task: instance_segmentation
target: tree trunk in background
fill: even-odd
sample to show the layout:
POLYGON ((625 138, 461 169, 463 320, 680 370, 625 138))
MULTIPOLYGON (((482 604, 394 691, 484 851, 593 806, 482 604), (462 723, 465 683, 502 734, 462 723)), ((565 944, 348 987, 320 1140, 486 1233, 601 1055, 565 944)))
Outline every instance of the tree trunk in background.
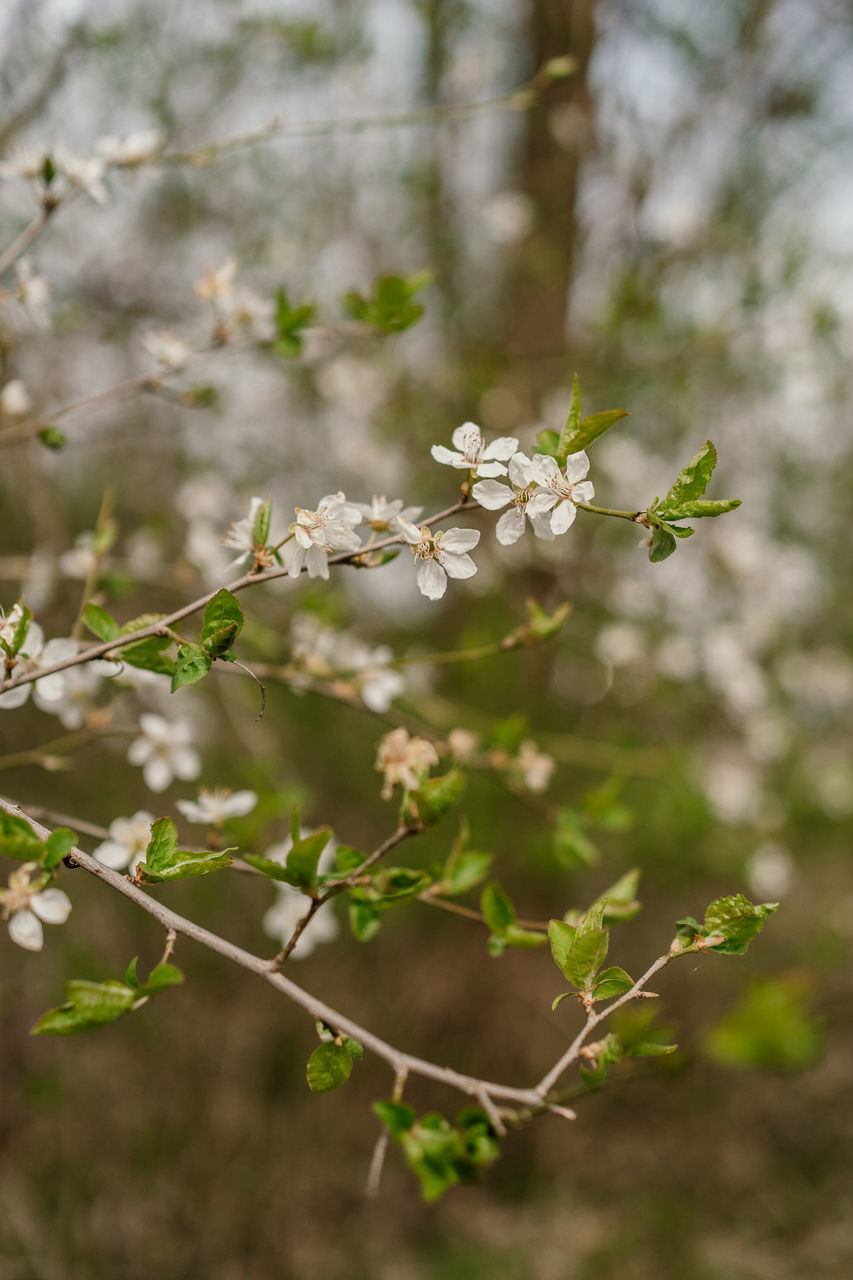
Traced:
POLYGON ((572 77, 545 89, 542 102, 529 113, 517 169, 517 187, 531 197, 536 207, 535 231, 523 242, 508 269, 505 286, 506 344, 511 357, 522 364, 520 378, 535 395, 539 362, 553 357, 558 368, 566 364, 566 327, 577 233, 576 204, 580 167, 593 142, 587 71, 595 40, 594 11, 597 0, 530 0, 527 24, 530 75, 550 59, 569 54, 578 66, 572 77))

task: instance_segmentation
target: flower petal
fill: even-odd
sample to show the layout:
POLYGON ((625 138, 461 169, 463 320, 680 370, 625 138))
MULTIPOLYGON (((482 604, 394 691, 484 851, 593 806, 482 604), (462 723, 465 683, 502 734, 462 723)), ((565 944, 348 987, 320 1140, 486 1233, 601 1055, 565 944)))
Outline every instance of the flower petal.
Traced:
POLYGON ((498 522, 496 528, 496 538, 503 545, 512 545, 523 535, 525 523, 524 514, 519 508, 515 507, 503 515, 498 522))
POLYGON ((488 510, 498 510, 507 504, 512 498, 512 491, 508 486, 491 479, 476 482, 472 489, 472 494, 475 500, 483 507, 488 510))
POLYGON ((550 518, 550 529, 556 536, 565 533, 574 522, 578 510, 569 499, 558 503, 550 518))
POLYGON ((41 923, 31 911, 25 909, 15 913, 11 918, 8 926, 11 939, 19 946, 30 951, 41 951, 43 944, 43 931, 41 923))
POLYGON ((118 870, 125 868, 131 855, 131 849, 129 845, 122 844, 114 840, 105 841, 94 849, 93 855, 99 862, 111 869, 118 870))
POLYGON ((499 437, 486 447, 483 454, 484 460, 493 460, 508 461, 518 450, 518 440, 513 437, 499 437))
POLYGON ((593 482, 589 481, 582 481, 573 485, 572 496, 573 501, 585 503, 589 502, 595 497, 595 491, 593 482))
POLYGON ((404 539, 410 544, 416 546, 420 544, 421 540, 421 533, 419 528, 401 515, 397 519, 399 529, 404 539))
POLYGON ((172 769, 169 763, 160 756, 154 756, 145 763, 143 770, 144 781, 151 791, 162 792, 170 785, 173 775, 172 769))
POLYGON ((510 481, 518 488, 523 488, 535 477, 533 473, 533 465, 524 453, 517 451, 510 460, 508 469, 510 481))
POLYGON ((571 454, 566 458, 565 471, 566 479, 573 484, 582 480, 588 473, 590 465, 589 459, 585 451, 582 450, 576 453, 571 454))
POLYGON ((445 594, 447 582, 447 576, 444 569, 433 558, 423 562, 417 573, 417 585, 423 595, 432 600, 438 600, 445 594))
POLYGON ((454 446, 464 454, 470 449, 475 452, 479 452, 483 442, 482 434, 478 425, 470 421, 466 421, 454 430, 451 439, 454 446))
POLYGON ((65 892, 56 888, 48 888, 34 895, 30 901, 31 910, 45 923, 59 925, 66 921, 72 909, 72 903, 65 892))
POLYGON ((461 453, 452 451, 441 445, 433 445, 430 451, 433 458, 440 463, 457 467, 466 467, 467 463, 461 453))
POLYGON ((470 551, 479 543, 481 531, 454 527, 441 534, 439 544, 439 553, 442 560, 444 551, 454 554, 470 551))
POLYGON ((477 571, 477 566, 469 555, 462 553, 460 554, 447 554, 442 557, 441 564, 447 575, 454 579, 466 579, 472 577, 477 571))

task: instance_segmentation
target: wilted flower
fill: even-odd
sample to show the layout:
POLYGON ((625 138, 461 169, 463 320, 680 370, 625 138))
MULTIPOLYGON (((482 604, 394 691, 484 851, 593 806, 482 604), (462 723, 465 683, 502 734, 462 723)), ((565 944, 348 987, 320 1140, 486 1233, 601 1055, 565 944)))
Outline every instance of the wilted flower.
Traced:
POLYGON ((298 577, 305 566, 309 577, 329 578, 327 555, 335 551, 359 551, 362 542, 353 529, 362 522, 362 512, 356 505, 347 503, 344 492, 339 491, 321 498, 316 511, 296 507, 296 520, 290 527, 295 537, 284 546, 282 553, 290 577, 298 577))
POLYGON ((480 428, 473 422, 465 422, 453 432, 451 439, 456 452, 440 445, 432 445, 431 450, 432 457, 438 462, 459 469, 473 470, 480 477, 493 477, 507 474, 506 462, 518 450, 518 439, 509 437, 500 437, 486 447, 480 428))
POLYGON ((440 599, 445 594, 448 576, 455 579, 468 579, 477 572, 477 566, 467 553, 479 543, 480 531, 456 528, 433 534, 425 524, 421 529, 399 516, 398 520, 402 535, 411 548, 415 558, 423 561, 417 573, 417 584, 422 594, 432 600, 440 599))
POLYGON ((110 839, 103 842, 95 848, 92 855, 106 866, 114 870, 127 870, 132 873, 139 861, 143 860, 151 837, 151 828, 155 817, 147 811, 139 810, 129 818, 117 818, 109 826, 110 839))
MULTIPOLYGON (((308 908, 308 899, 296 889, 280 881, 273 881, 277 893, 276 900, 266 913, 263 920, 264 931, 279 942, 282 947, 287 945, 299 921, 305 914, 308 908)), ((297 958, 306 958, 319 944, 333 941, 339 934, 338 920, 328 905, 315 915, 300 937, 291 955, 297 958)), ((292 841, 288 836, 286 840, 268 848, 263 856, 273 861, 284 864, 292 847, 292 841)), ((334 864, 335 842, 331 840, 321 855, 318 864, 318 871, 322 873, 331 870, 334 864)))
POLYGON ((154 792, 164 791, 176 777, 182 780, 191 780, 198 776, 201 769, 201 758, 192 743, 192 730, 189 721, 181 719, 169 723, 164 717, 151 713, 143 713, 140 717, 141 736, 130 744, 127 757, 130 763, 142 767, 146 785, 154 792))
POLYGON ((516 452, 510 461, 508 470, 510 486, 491 479, 481 480, 473 486, 472 493, 475 500, 487 510, 498 510, 511 503, 511 508, 499 520, 496 527, 496 539, 503 545, 512 545, 524 534, 525 516, 529 519, 536 535, 544 540, 552 540, 554 536, 547 513, 548 508, 537 508, 534 501, 537 489, 537 466, 521 452, 516 452))
POLYGON ((38 862, 24 863, 10 874, 7 890, 0 890, 0 907, 4 919, 8 920, 9 934, 13 941, 26 950, 39 951, 43 945, 43 935, 42 922, 57 925, 65 922, 71 910, 71 902, 62 890, 40 887, 45 881, 45 872, 38 862))
POLYGON ((406 729, 401 727, 390 732, 381 739, 378 745, 375 768, 383 773, 383 786, 381 794, 383 799, 390 799, 395 785, 400 785, 406 790, 417 790, 426 777, 430 768, 438 765, 439 759, 434 744, 420 737, 411 737, 406 729))
POLYGON ((258 798, 257 794, 250 790, 240 790, 233 792, 226 788, 215 788, 211 790, 201 787, 196 801, 177 800, 176 806, 189 822, 211 826, 220 826, 227 818, 245 816, 256 806, 258 798))

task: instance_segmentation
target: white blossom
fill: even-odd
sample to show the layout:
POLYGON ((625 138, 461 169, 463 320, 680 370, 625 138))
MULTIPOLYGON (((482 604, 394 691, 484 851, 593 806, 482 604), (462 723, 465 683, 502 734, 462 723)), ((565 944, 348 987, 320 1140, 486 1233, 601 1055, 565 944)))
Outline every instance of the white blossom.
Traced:
POLYGON ((201 769, 201 760, 198 752, 192 744, 192 729, 189 721, 181 719, 170 722, 160 715, 144 712, 140 717, 141 736, 130 744, 127 757, 130 763, 142 767, 146 785, 154 792, 164 791, 176 777, 182 780, 191 780, 197 777, 201 769))
MULTIPOLYGON (((23 645, 17 656, 18 660, 12 672, 13 678, 32 674, 43 668, 75 656, 79 649, 75 640, 68 638, 58 638, 45 642, 43 630, 38 623, 31 621, 23 645)), ((43 677, 35 683, 34 701, 43 710, 54 711, 65 694, 67 678, 72 668, 43 677)), ((34 682, 29 682, 0 694, 0 709, 14 709, 26 703, 34 682)), ((21 616, 17 604, 6 621, 3 634, 7 642, 11 641, 13 628, 21 616), (6 637, 6 628, 12 628, 6 637)))
POLYGON ((434 444, 431 448, 432 457, 438 462, 459 469, 473 470, 480 477, 493 477, 507 474, 506 463, 518 449, 518 439, 510 437, 500 437, 487 446, 479 428, 474 422, 466 422, 454 430, 451 438, 455 450, 450 450, 443 446, 434 444))
POLYGON ((141 342, 149 353, 159 364, 176 371, 186 366, 193 357, 194 353, 188 342, 180 335, 168 329, 149 331, 141 335, 141 342))
POLYGON ((122 137, 106 135, 95 142, 95 150, 105 163, 117 167, 134 167, 151 159, 159 149, 163 140, 163 134, 157 129, 148 129, 136 131, 122 137))
POLYGON ((238 260, 233 256, 229 256, 219 268, 207 268, 201 277, 194 283, 194 290, 197 297, 203 301, 221 302, 231 297, 238 268, 238 260))
POLYGON ((50 156, 50 151, 43 145, 19 147, 14 149, 11 158, 6 161, 0 162, 0 178, 6 179, 23 178, 30 180, 42 179, 44 172, 45 162, 50 156))
MULTIPOLYGON (((263 917, 263 930, 285 947, 298 923, 308 909, 308 900, 306 896, 286 883, 274 881, 276 900, 263 917)), ((291 954, 295 958, 306 958, 319 944, 333 941, 339 934, 338 920, 332 910, 327 906, 317 912, 300 937, 291 954)), ((292 841, 288 836, 286 840, 268 848, 263 856, 283 865, 292 847, 292 841)), ((327 872, 333 868, 336 844, 331 840, 321 855, 318 864, 318 872, 327 872)))
POLYGON ((176 806, 189 822, 210 826, 220 826, 227 818, 245 816, 256 806, 258 798, 257 794, 250 790, 239 790, 234 792, 226 788, 215 788, 211 790, 201 787, 196 801, 177 800, 176 806))
POLYGON ((437 766, 440 760, 432 742, 420 737, 411 737, 406 729, 400 727, 383 736, 378 745, 375 766, 383 775, 382 799, 390 799, 395 786, 400 785, 406 790, 416 790, 424 780, 430 768, 437 766))
MULTIPOLYGON (((350 633, 325 626, 310 613, 293 617, 290 636, 292 658, 306 675, 348 684, 357 691, 365 705, 377 712, 387 712, 393 700, 405 689, 405 680, 399 672, 388 667, 394 655, 387 645, 372 649, 350 633)), ((299 687, 299 674, 293 680, 294 687, 299 687)))
POLYGON ((540 487, 528 506, 531 517, 551 510, 550 527, 553 534, 558 535, 567 531, 576 518, 576 502, 589 502, 595 494, 593 483, 585 479, 589 469, 589 459, 584 450, 567 457, 562 473, 556 459, 547 455, 538 455, 532 461, 533 475, 540 487))
POLYGON ((143 860, 151 837, 151 828, 155 818, 149 811, 139 810, 129 818, 117 818, 109 826, 110 838, 97 846, 93 852, 94 857, 112 870, 127 870, 133 874, 138 862, 143 860))
POLYGON ((24 382, 20 379, 12 379, 0 389, 0 413, 10 416, 21 416, 29 412, 32 406, 32 401, 28 390, 24 382))
POLYGON ((487 232, 494 242, 501 245, 512 245, 525 238, 531 232, 535 218, 535 204, 528 195, 520 191, 506 190, 496 194, 485 206, 482 214, 487 232))
POLYGON ((506 485, 492 479, 481 480, 473 486, 472 493, 475 500, 487 510, 499 510, 509 504, 510 508, 499 520, 496 527, 496 539, 503 545, 512 545, 522 536, 525 526, 525 516, 529 519, 535 534, 543 540, 554 540, 547 510, 537 509, 533 502, 537 489, 537 465, 519 451, 510 459, 508 473, 510 484, 506 485))
POLYGON ((64 891, 53 888, 39 888, 44 883, 45 873, 39 862, 24 863, 10 874, 7 890, 0 890, 0 907, 3 917, 8 920, 8 928, 11 940, 26 950, 39 951, 43 945, 43 934, 42 923, 61 924, 67 920, 71 910, 71 903, 64 891))
POLYGON ((256 562, 254 528, 257 515, 264 503, 264 498, 254 496, 251 501, 248 515, 239 521, 233 522, 228 533, 222 540, 222 545, 237 550, 241 553, 228 567, 229 571, 236 571, 249 568, 249 562, 256 562))
POLYGON ((15 291, 15 297, 33 322, 41 328, 48 328, 50 321, 48 306, 50 295, 50 285, 46 278, 35 273, 31 261, 28 257, 22 257, 15 265, 17 284, 15 291))
POLYGON ((305 567, 310 577, 329 578, 327 556, 334 551, 358 551, 361 547, 361 540, 354 530, 362 521, 362 512, 356 505, 348 504, 343 491, 322 497, 315 511, 296 507, 296 521, 289 527, 295 537, 283 547, 282 554, 290 577, 297 578, 305 567))
POLYGON ((400 516, 399 525, 402 535, 411 548, 414 557, 423 562, 417 572, 417 584, 422 594, 432 600, 437 600, 444 596, 448 578, 465 579, 472 577, 477 571, 477 566, 467 553, 479 543, 480 531, 458 528, 454 528, 433 534, 425 524, 420 529, 400 516))
POLYGON ((555 761, 551 756, 539 751, 536 743, 531 740, 524 740, 520 745, 516 763, 524 784, 530 792, 539 793, 544 792, 547 788, 556 765, 555 761))
POLYGON ((100 156, 79 157, 69 152, 59 144, 55 149, 52 157, 56 168, 71 186, 83 191, 97 203, 103 205, 107 203, 109 198, 108 192, 103 180, 106 168, 106 161, 100 156))
POLYGON ((370 503, 357 503, 351 504, 363 514, 363 523, 368 524, 374 533, 394 533, 399 531, 399 517, 412 522, 418 519, 423 511, 423 507, 405 507, 403 499, 387 500, 385 496, 374 495, 370 503))

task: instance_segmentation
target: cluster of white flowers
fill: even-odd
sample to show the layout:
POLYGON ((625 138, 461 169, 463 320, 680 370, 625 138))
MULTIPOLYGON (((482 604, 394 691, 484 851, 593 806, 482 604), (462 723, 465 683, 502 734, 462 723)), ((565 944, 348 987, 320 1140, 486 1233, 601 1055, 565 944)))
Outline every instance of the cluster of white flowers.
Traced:
POLYGON ((22 865, 10 874, 8 888, 0 891, 0 912, 8 924, 8 930, 12 941, 26 950, 39 951, 43 945, 43 923, 61 924, 66 921, 71 910, 71 903, 64 891, 53 888, 45 888, 46 873, 39 863, 29 862, 22 865))
MULTIPOLYGON (((15 709, 26 703, 32 690, 34 704, 41 710, 57 716, 65 728, 72 730, 81 728, 93 707, 103 679, 117 675, 120 669, 119 663, 98 660, 46 675, 0 694, 0 709, 15 709)), ((58 638, 45 641, 43 630, 38 623, 31 621, 15 665, 12 669, 12 676, 29 675, 76 656, 79 650, 78 642, 71 638, 58 638)), ((7 644, 11 644, 14 633, 23 615, 20 605, 16 604, 7 616, 0 613, 0 636, 7 644)))
MULTIPOLYGON (((351 685, 370 709, 380 713, 387 712, 394 698, 403 692, 406 683, 402 675, 388 666, 393 656, 391 649, 384 645, 371 649, 351 634, 324 625, 312 614, 299 614, 292 619, 290 634, 292 660, 308 676, 351 685)), ((294 687, 299 687, 299 674, 291 681, 294 687)))
POLYGON ((109 168, 132 168, 152 160, 162 145, 162 134, 156 130, 150 129, 137 131, 123 137, 105 136, 96 141, 93 154, 85 156, 75 155, 61 143, 50 147, 42 145, 19 148, 8 161, 0 163, 0 179, 22 178, 39 184, 45 192, 49 188, 53 194, 57 178, 65 182, 67 188, 83 191, 98 204, 107 204, 109 195, 104 179, 109 168))

